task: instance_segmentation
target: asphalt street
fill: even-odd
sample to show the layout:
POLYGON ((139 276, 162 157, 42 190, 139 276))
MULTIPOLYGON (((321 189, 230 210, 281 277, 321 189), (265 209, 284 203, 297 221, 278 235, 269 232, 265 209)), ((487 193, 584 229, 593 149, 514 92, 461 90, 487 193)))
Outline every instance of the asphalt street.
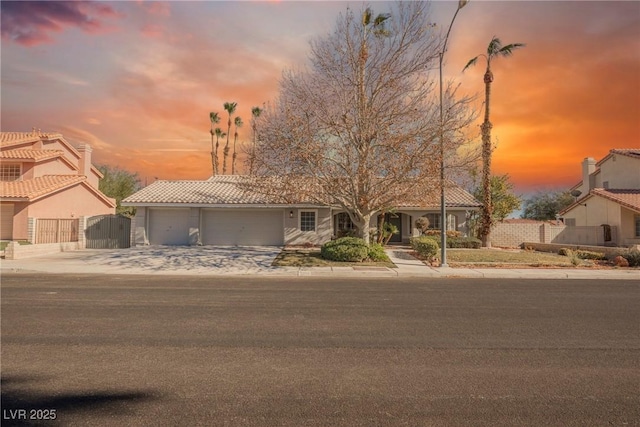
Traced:
POLYGON ((1 286, 2 378, 2 425, 91 426, 199 425, 204 426, 497 426, 567 426, 640 425, 640 283, 632 281, 590 280, 267 277, 234 277, 18 274, 3 274, 1 286))

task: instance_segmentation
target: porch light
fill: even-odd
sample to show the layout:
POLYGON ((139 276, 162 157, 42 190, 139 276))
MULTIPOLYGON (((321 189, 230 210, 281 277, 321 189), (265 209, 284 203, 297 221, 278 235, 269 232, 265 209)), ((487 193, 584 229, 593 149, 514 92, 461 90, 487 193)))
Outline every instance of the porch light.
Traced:
POLYGON ((289 214, 289 218, 293 218, 294 217, 294 213, 293 210, 290 210, 289 214))

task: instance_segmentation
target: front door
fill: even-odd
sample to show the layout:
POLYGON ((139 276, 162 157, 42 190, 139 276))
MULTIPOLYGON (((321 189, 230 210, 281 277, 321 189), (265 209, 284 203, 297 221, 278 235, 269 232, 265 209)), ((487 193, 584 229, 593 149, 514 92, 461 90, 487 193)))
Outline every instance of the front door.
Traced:
POLYGON ((389 243, 402 243, 402 214, 398 213, 399 214, 391 214, 387 213, 385 217, 385 221, 393 225, 398 229, 398 233, 393 235, 389 241, 389 243))

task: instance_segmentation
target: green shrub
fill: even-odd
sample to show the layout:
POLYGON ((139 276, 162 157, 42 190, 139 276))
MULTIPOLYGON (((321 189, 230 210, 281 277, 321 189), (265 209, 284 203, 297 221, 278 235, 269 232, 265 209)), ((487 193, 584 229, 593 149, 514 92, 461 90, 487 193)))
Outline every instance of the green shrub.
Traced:
POLYGON ((430 237, 426 236, 421 236, 419 237, 412 237, 410 240, 410 244, 413 249, 420 255, 428 259, 432 259, 436 257, 438 253, 439 247, 438 242, 434 239, 430 237))
POLYGON ((344 237, 325 243, 321 248, 321 256, 326 259, 335 261, 348 262, 363 262, 369 255, 369 248, 362 239, 354 237, 344 237))
POLYGON ((570 256, 574 253, 573 252, 571 249, 567 248, 562 248, 558 251, 558 255, 563 256, 570 256))
MULTIPOLYGON (((446 244, 447 248, 466 248, 477 249, 481 247, 481 240, 471 237, 458 237, 452 236, 447 238, 446 244)), ((439 235, 430 235, 420 236, 420 237, 432 240, 440 247, 441 239, 440 233, 439 235)))
POLYGON ((372 243, 368 249, 368 259, 372 261, 388 261, 388 257, 384 250, 384 247, 380 244, 376 243, 372 243))
POLYGON ((606 257, 604 253, 582 250, 578 250, 575 252, 578 258, 588 260, 602 260, 606 259, 606 257))
POLYGON ((640 267, 640 251, 638 250, 629 250, 622 255, 628 262, 630 267, 640 267))
MULTIPOLYGON (((439 229, 429 229, 423 234, 426 236, 434 236, 438 237, 439 240, 441 235, 441 230, 439 229)), ((446 234, 448 238, 462 237, 462 232, 455 230, 447 230, 446 234)))
POLYGON ((640 267, 640 251, 636 249, 624 249, 610 256, 610 261, 614 258, 619 255, 625 259, 629 262, 629 267, 640 267))
POLYGON ((464 248, 479 249, 482 244, 480 240, 472 237, 451 237, 447 239, 447 248, 464 248))

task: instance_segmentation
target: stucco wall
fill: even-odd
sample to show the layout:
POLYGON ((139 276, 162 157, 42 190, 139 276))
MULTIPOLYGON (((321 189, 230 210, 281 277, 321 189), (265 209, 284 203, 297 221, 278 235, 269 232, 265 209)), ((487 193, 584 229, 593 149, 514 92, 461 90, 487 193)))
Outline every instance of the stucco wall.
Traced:
POLYGON ((600 173, 598 179, 600 186, 604 186, 604 182, 608 180, 608 188, 617 189, 636 189, 640 188, 640 160, 623 155, 614 154, 600 165, 600 173))
POLYGON ((564 215, 564 219, 575 219, 575 226, 599 226, 603 224, 620 227, 620 205, 607 199, 598 196, 594 196, 583 201, 564 215))
POLYGON ((35 164, 31 172, 29 177, 25 177, 25 179, 40 177, 46 175, 78 175, 78 170, 71 167, 72 166, 57 158, 55 159, 51 159, 35 164))
POLYGON ((620 233, 621 243, 626 246, 636 245, 640 245, 640 236, 635 236, 635 218, 640 215, 630 210, 625 208, 621 208, 621 229, 620 233))
POLYGON ((81 184, 79 184, 55 193, 31 203, 29 207, 29 216, 37 218, 71 218, 83 216, 90 216, 106 214, 115 214, 115 208, 111 207, 100 199, 81 184))
POLYGON ((330 208, 306 208, 304 209, 285 209, 284 232, 284 241, 286 245, 302 245, 307 244, 320 245, 332 239, 333 232, 332 228, 332 217, 330 208), (302 232, 299 227, 299 213, 301 210, 308 211, 317 211, 316 219, 317 223, 315 232, 302 232), (292 218, 289 212, 293 212, 292 218))

